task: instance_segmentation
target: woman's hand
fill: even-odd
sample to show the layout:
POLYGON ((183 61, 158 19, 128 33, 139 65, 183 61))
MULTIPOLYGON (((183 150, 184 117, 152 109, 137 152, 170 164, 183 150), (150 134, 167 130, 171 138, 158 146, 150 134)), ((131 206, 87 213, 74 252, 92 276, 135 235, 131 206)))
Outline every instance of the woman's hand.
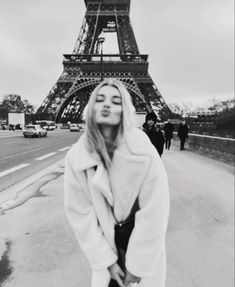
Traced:
POLYGON ((125 286, 126 286, 128 287, 130 283, 140 283, 141 279, 141 278, 136 276, 132 274, 127 270, 126 269, 126 274, 124 282, 125 286))
POLYGON ((121 268, 120 267, 117 263, 114 263, 114 264, 108 267, 108 269, 110 273, 112 279, 116 280, 120 287, 125 287, 124 282, 123 284, 123 279, 125 275, 121 268))

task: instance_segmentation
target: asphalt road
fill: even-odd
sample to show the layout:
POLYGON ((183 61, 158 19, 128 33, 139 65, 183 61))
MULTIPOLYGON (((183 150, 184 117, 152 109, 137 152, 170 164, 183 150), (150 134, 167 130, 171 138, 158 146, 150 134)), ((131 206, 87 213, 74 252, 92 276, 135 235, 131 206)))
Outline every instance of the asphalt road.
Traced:
POLYGON ((24 138, 21 131, 4 132, 0 132, 0 192, 20 181, 25 178, 29 177, 35 173, 63 158, 68 150, 77 140, 81 134, 81 132, 71 132, 66 129, 58 129, 60 130, 49 131, 47 137, 35 138, 24 138))

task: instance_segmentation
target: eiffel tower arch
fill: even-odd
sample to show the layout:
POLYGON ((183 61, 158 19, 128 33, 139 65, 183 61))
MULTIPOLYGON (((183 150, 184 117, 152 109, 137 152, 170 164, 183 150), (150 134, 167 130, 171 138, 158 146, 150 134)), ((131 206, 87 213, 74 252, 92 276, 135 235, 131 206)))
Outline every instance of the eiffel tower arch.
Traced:
POLYGON ((86 12, 79 35, 74 48, 72 54, 64 54, 63 66, 64 68, 62 74, 37 111, 37 118, 52 119, 59 123, 76 122, 80 122, 85 107, 93 90, 101 80, 101 78, 116 78, 123 82, 131 95, 135 107, 137 112, 149 112, 154 110, 158 115, 161 120, 166 119, 171 112, 150 76, 148 72, 148 55, 140 54, 134 34, 129 16, 130 12, 130 0, 85 0, 86 12), (100 37, 106 33, 114 33, 116 36, 119 54, 103 54, 100 37))

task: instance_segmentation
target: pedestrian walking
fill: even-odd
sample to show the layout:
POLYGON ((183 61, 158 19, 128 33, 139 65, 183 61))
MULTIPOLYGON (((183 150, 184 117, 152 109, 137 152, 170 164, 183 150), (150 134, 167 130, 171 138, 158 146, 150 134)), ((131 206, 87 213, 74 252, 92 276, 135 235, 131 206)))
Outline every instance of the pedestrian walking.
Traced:
POLYGON ((106 79, 95 88, 89 100, 86 115, 86 125, 84 133, 66 155, 64 183, 65 195, 65 206, 66 214, 80 246, 84 253, 92 269, 92 287, 112 287, 117 286, 126 287, 133 283, 137 283, 141 287, 165 286, 166 263, 165 250, 165 237, 168 220, 169 204, 167 176, 162 162, 155 149, 144 132, 135 127, 134 114, 134 108, 132 104, 130 95, 122 83, 114 79, 106 79))
POLYGON ((185 150, 184 145, 185 145, 185 141, 188 136, 188 133, 189 129, 185 121, 182 121, 179 126, 178 129, 178 136, 180 139, 180 150, 185 150))
POLYGON ((174 126, 171 122, 169 118, 168 120, 164 127, 165 143, 165 148, 169 150, 171 145, 171 140, 173 137, 174 126))
POLYGON ((165 138, 160 126, 161 125, 156 125, 156 133, 157 141, 156 139, 157 143, 157 147, 156 147, 160 156, 161 157, 163 153, 164 148, 165 138))
POLYGON ((157 117, 154 112, 153 112, 146 114, 145 122, 143 125, 143 129, 148 136, 150 140, 157 150, 160 156, 162 155, 164 147, 164 136, 160 128, 160 126, 156 126, 157 117))

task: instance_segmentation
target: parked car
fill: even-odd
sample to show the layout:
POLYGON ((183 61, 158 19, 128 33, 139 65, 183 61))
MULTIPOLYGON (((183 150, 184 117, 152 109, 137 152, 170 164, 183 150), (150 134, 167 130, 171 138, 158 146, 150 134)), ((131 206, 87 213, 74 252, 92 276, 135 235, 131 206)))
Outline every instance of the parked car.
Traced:
POLYGON ((42 137, 42 136, 46 137, 47 135, 47 130, 43 129, 40 125, 25 125, 23 129, 23 133, 24 137, 42 137))
POLYGON ((80 128, 78 124, 72 123, 74 124, 70 124, 70 132, 76 132, 80 131, 80 128))

